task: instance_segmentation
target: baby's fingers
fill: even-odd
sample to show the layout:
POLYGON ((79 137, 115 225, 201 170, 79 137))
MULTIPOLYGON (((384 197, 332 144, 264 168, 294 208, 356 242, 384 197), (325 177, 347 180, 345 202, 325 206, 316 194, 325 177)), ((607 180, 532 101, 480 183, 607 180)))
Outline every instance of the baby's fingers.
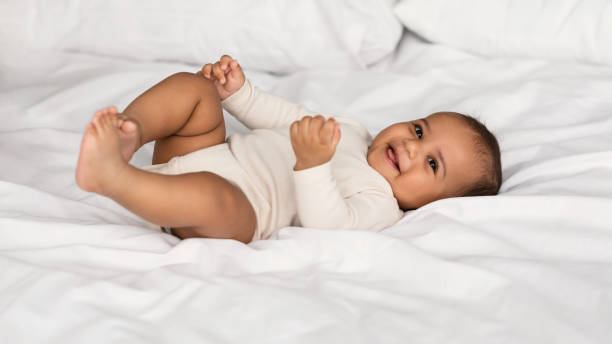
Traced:
POLYGON ((203 66, 201 70, 201 73, 205 78, 210 79, 211 77, 212 68, 212 64, 207 64, 203 66))
POLYGON ((295 149, 296 145, 300 145, 304 144, 305 138, 304 134, 303 133, 304 125, 303 121, 299 120, 293 122, 290 127, 290 137, 292 145, 295 149))
POLYGON ((338 144, 341 138, 341 136, 340 125, 336 123, 333 139, 332 137, 332 146, 335 150, 335 148, 338 144))
POLYGON ((220 59, 219 64, 220 62, 220 69, 227 73, 228 67, 233 60, 231 56, 227 55, 223 55, 220 59))
POLYGON ((291 124, 290 129, 290 136, 292 140, 293 141, 297 140, 299 132, 299 121, 295 121, 291 124))
POLYGON ((242 70, 237 60, 233 60, 229 62, 229 67, 226 71, 227 74, 232 78, 238 78, 236 79, 244 78, 244 75, 242 70))
POLYGON ((212 73, 217 80, 222 84, 226 83, 225 82, 225 74, 223 70, 222 70, 220 66, 220 62, 218 62, 214 64, 212 68, 212 73))
POLYGON ((320 137, 321 143, 326 144, 330 144, 334 133, 335 127, 335 121, 332 119, 328 119, 322 126, 320 130, 320 137))

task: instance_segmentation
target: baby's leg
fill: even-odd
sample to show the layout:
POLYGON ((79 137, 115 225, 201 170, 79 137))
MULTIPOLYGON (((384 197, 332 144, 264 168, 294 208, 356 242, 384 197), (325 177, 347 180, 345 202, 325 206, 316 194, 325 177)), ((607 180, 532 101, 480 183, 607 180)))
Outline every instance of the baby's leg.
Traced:
MULTIPOLYGON (((175 74, 163 80, 143 93, 130 103, 123 113, 119 114, 119 122, 122 155, 126 161, 129 161, 134 152, 146 143, 156 140, 153 158, 153 164, 168 162, 174 156, 183 155, 197 150, 224 142, 226 133, 220 99, 212 82, 196 74, 183 72, 175 74)), ((110 107, 98 112, 103 113, 117 113, 117 108, 110 107)))
POLYGON ((81 150, 77 167, 77 182, 82 189, 109 197, 147 221, 173 228, 180 228, 181 233, 176 234, 183 238, 192 237, 230 238, 247 243, 251 240, 256 224, 256 217, 253 209, 243 192, 223 178, 208 172, 191 173, 179 175, 164 175, 147 172, 133 167, 122 157, 119 133, 120 120, 115 113, 97 113, 87 127, 81 146, 81 150))

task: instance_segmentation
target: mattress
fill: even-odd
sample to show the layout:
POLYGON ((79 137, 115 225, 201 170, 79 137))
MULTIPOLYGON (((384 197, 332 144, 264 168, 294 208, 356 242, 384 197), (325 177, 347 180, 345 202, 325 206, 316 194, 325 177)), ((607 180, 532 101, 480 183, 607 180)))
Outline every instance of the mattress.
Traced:
MULTIPOLYGON (((407 213, 398 223, 378 233, 346 230, 321 230, 293 227, 281 228, 271 239, 245 244, 228 239, 181 239, 148 228, 145 222, 110 199, 78 189, 74 177, 81 137, 95 110, 111 104, 123 109, 140 93, 174 72, 199 70, 198 64, 167 61, 144 61, 73 51, 44 51, 1 70, 0 96, 0 343, 91 343, 102 342, 147 343, 242 343, 605 343, 612 335, 612 66, 533 58, 485 57, 424 40, 405 31, 394 53, 363 69, 317 68, 280 74, 245 67, 245 73, 258 87, 320 112, 358 119, 374 134, 394 122, 410 120, 444 109, 478 116, 499 138, 502 150, 503 184, 498 196, 443 199, 407 213)), ((134 155, 131 164, 142 167, 151 163, 152 147, 149 143, 134 155)), ((229 114, 225 114, 229 134, 247 130, 229 114)))

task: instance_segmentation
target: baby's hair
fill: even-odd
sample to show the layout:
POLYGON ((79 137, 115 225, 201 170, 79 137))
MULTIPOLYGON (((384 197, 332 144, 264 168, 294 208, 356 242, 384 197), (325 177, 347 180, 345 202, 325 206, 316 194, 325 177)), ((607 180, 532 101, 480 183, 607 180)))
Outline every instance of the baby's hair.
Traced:
POLYGON ((479 180, 462 191, 460 196, 485 196, 498 194, 502 181, 502 176, 501 157, 499 145, 497 139, 488 129, 484 124, 474 117, 459 113, 455 113, 475 132, 474 142, 478 159, 484 160, 483 172, 479 180))

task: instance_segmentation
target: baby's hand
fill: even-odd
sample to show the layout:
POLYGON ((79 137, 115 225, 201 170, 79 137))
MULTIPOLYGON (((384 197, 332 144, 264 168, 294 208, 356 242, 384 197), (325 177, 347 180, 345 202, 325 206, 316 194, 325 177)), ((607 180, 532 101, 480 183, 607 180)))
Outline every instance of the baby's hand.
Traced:
POLYGON ((203 66, 201 70, 195 73, 215 82, 214 83, 221 99, 224 100, 241 88, 245 81, 245 76, 240 66, 236 60, 227 55, 223 55, 220 60, 213 64, 207 64, 203 66))
POLYGON ((318 115, 314 117, 308 116, 304 116, 301 120, 293 122, 290 128, 291 141, 296 157, 296 163, 293 170, 297 171, 309 168, 323 164, 331 160, 341 136, 339 124, 332 118, 325 120, 323 116, 318 115))

